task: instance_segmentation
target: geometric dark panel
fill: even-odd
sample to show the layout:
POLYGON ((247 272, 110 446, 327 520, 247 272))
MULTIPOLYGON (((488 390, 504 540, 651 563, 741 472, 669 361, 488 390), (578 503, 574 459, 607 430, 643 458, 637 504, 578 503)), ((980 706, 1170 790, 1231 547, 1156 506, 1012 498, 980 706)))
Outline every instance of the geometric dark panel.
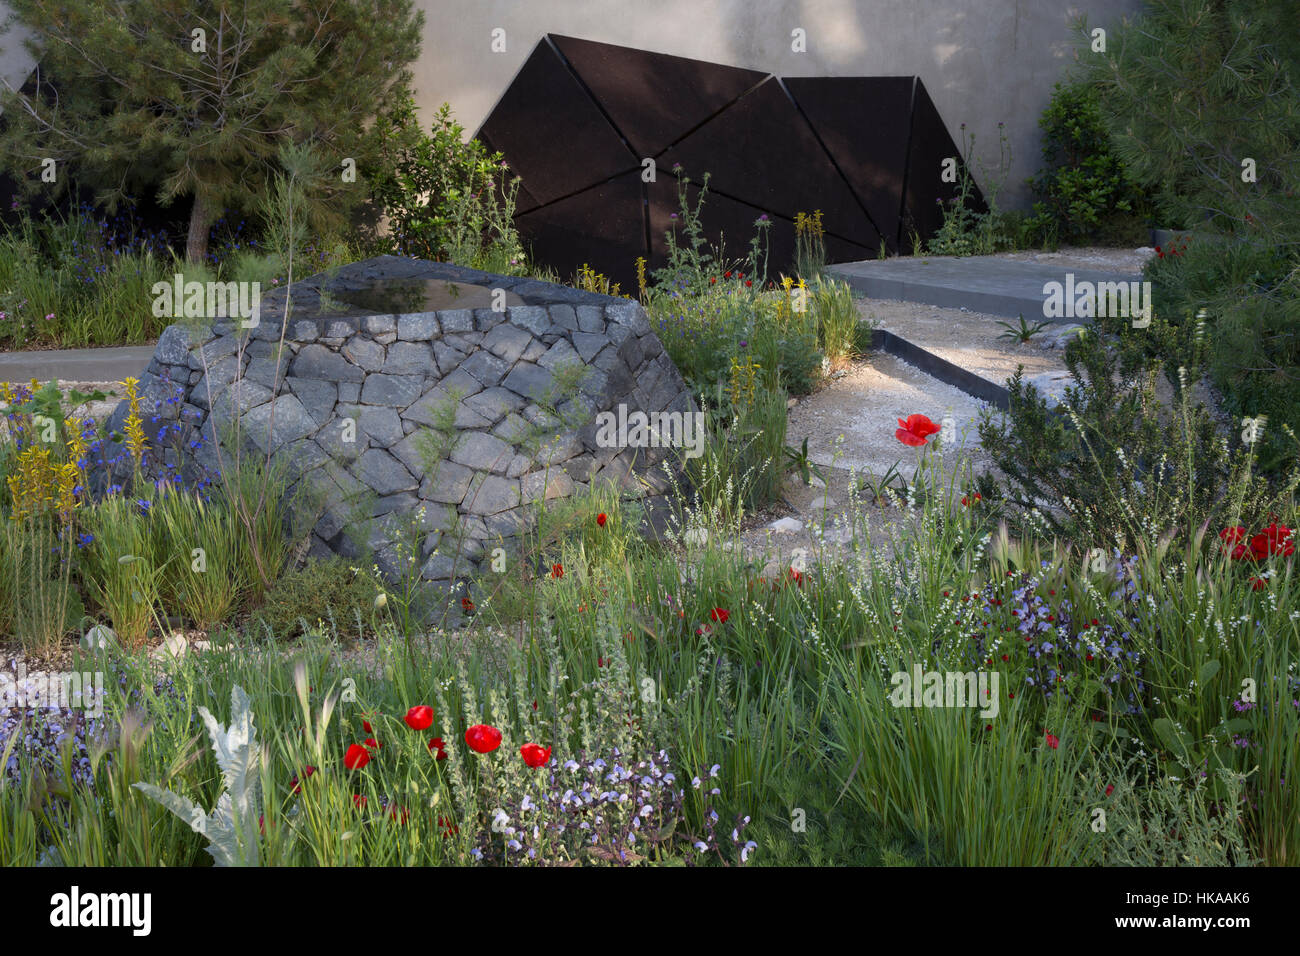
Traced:
POLYGON ((899 249, 899 226, 908 153, 912 90, 916 78, 905 77, 804 77, 784 79, 785 84, 883 237, 891 254, 899 249))
POLYGON ((480 136, 495 149, 502 152, 535 201, 544 204, 632 168, 638 162, 549 45, 543 40, 535 49, 484 123, 480 136))
POLYGON ((640 157, 653 157, 765 78, 765 73, 659 53, 654 53, 569 37, 551 35, 553 42, 607 113, 611 121, 640 157))
MULTIPOLYGON (((923 239, 932 236, 943 223, 945 206, 958 195, 958 183, 946 183, 941 180, 941 166, 943 158, 954 157, 958 159, 958 178, 963 174, 962 152, 952 139, 942 119, 919 78, 916 78, 904 203, 904 233, 901 238, 910 251, 909 230, 915 230, 923 239)), ((981 212, 985 207, 977 189, 970 200, 972 206, 981 212)))
MULTIPOLYGON (((876 258, 883 244, 888 252, 910 252, 910 229, 928 240, 944 221, 941 202, 957 195, 957 186, 940 181, 940 161, 960 154, 918 77, 777 78, 758 72, 572 38, 544 36, 476 135, 487 147, 502 154, 521 181, 514 220, 537 261, 568 278, 584 263, 632 290, 637 256, 646 256, 650 270, 665 264, 665 232, 674 226, 680 175, 690 175, 689 195, 694 206, 704 174, 709 173, 709 190, 700 220, 706 239, 725 238, 724 256, 732 262, 746 254, 758 217, 769 216, 767 279, 793 271, 794 215, 821 209, 828 263, 876 258), (641 182, 641 159, 655 157, 657 181, 641 182)), ((985 208, 977 190, 972 204, 985 208)))
POLYGON ((525 243, 537 260, 555 268, 567 282, 583 263, 619 283, 625 293, 635 289, 635 259, 645 255, 645 228, 639 171, 632 171, 576 194, 517 216, 515 222, 525 243))
POLYGON ((879 236, 797 110, 774 77, 737 101, 665 153, 659 167, 679 162, 694 181, 711 172, 710 188, 786 218, 821 208, 826 230, 868 247, 879 245, 879 236))

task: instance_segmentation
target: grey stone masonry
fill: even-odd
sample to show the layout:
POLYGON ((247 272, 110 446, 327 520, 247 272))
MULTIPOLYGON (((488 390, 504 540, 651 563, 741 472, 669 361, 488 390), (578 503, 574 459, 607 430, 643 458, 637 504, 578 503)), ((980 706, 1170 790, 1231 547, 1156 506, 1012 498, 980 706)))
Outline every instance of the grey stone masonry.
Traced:
MULTIPOLYGON (((421 538, 416 557, 424 579, 450 584, 473 575, 497 544, 507 544, 545 502, 579 493, 602 479, 658 502, 666 483, 661 469, 668 449, 599 447, 598 412, 696 412, 695 403, 637 302, 522 278, 494 275, 445 264, 382 255, 262 296, 259 326, 248 329, 221 318, 206 329, 172 326, 163 333, 141 384, 142 395, 167 400, 207 442, 235 440, 286 465, 291 488, 310 492, 297 500, 316 508, 309 554, 355 554, 357 540, 374 549, 382 571, 399 574, 398 542, 421 538), (524 305, 384 314, 358 308, 341 315, 337 303, 381 280, 451 282, 505 290, 524 305)), ((218 458, 209 447, 198 462, 211 470, 218 458)), ((125 401, 110 419, 110 427, 121 427, 125 401)))

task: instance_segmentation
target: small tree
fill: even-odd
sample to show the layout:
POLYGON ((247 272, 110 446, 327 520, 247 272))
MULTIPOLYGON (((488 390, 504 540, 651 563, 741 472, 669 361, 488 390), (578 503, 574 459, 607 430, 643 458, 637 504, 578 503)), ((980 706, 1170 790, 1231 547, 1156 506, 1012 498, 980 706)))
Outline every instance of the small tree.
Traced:
POLYGON ((1300 43, 1294 21, 1294 5, 1267 0, 1149 0, 1141 16, 1109 31, 1105 53, 1092 53, 1087 25, 1082 23, 1084 45, 1078 53, 1083 79, 1097 88, 1118 157, 1134 181, 1149 191, 1174 228, 1209 227, 1219 232, 1252 234, 1281 244, 1300 242, 1300 99, 1300 43))
POLYGON ((252 209, 274 179, 278 149, 290 143, 310 147, 338 170, 335 188, 312 198, 338 211, 366 196, 347 170, 364 166, 376 147, 365 127, 374 115, 407 98, 410 79, 409 65, 418 55, 423 17, 408 0, 253 0, 238 5, 203 0, 7 0, 14 12, 0 38, 13 43, 15 22, 36 34, 26 45, 39 64, 32 86, 0 92, 6 128, 0 136, 0 153, 10 171, 33 192, 42 185, 41 169, 54 159, 57 190, 68 188, 67 168, 111 208, 132 190, 152 187, 165 205, 179 196, 192 197, 186 254, 192 263, 205 257, 210 227, 224 207, 252 209))

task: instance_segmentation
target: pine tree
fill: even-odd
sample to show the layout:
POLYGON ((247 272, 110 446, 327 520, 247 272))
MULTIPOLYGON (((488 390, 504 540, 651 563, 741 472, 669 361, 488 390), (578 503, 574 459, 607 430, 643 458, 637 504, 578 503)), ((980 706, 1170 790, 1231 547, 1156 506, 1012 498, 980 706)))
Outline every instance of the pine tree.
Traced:
POLYGON ((70 180, 92 187, 109 208, 139 189, 154 189, 163 205, 183 196, 192 199, 186 254, 192 263, 205 257, 210 226, 224 208, 252 210, 269 188, 283 147, 311 149, 337 171, 332 189, 314 200, 340 209, 364 198, 365 184, 349 174, 349 159, 363 169, 376 146, 366 128, 374 115, 409 96, 410 63, 418 56, 423 17, 408 0, 126 0, 7 0, 14 13, 1 39, 13 43, 15 21, 36 34, 27 47, 40 64, 31 83, 21 91, 10 89, 0 94, 6 129, 0 135, 0 156, 10 172, 33 192, 45 185, 40 174, 53 158, 56 190, 67 189, 70 180))
POLYGON ((1140 16, 1109 31, 1105 54, 1084 46, 1078 54, 1084 79, 1098 85, 1117 152, 1132 178, 1150 191, 1175 228, 1209 228, 1223 232, 1251 233, 1283 244, 1300 242, 1300 46, 1296 3, 1273 0, 1149 0, 1140 16), (1252 159, 1254 182, 1242 178, 1250 165, 1252 159))

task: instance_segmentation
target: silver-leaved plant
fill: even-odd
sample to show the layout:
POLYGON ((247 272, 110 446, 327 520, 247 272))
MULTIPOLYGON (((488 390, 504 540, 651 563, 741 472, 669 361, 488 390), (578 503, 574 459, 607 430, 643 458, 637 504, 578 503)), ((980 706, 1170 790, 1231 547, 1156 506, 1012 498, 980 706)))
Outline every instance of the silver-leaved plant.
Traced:
POLYGON ((186 798, 148 783, 135 783, 134 786, 182 819, 210 842, 207 850, 218 866, 259 866, 258 824, 260 809, 260 788, 257 770, 260 756, 249 698, 241 686, 235 685, 231 695, 231 724, 224 729, 204 706, 197 709, 207 725, 216 759, 224 777, 225 787, 213 809, 207 813, 186 798))

